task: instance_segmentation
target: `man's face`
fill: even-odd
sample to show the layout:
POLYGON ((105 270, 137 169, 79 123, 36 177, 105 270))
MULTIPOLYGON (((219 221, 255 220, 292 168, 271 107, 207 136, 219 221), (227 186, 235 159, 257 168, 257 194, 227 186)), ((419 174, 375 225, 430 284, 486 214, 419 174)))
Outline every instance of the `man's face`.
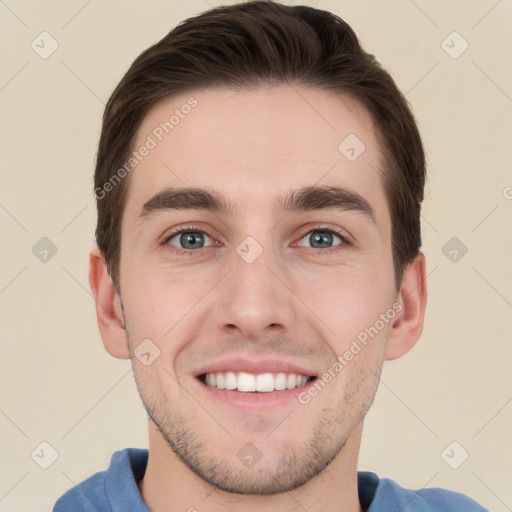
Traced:
POLYGON ((370 117, 355 100, 313 88, 280 86, 234 92, 226 89, 195 91, 163 100, 146 115, 138 131, 135 150, 152 138, 156 144, 132 172, 123 220, 120 271, 121 298, 138 389, 148 413, 169 446, 194 472, 209 482, 231 492, 271 493, 294 489, 322 471, 357 430, 374 396, 382 365, 387 334, 392 322, 385 323, 342 368, 335 361, 353 347, 353 341, 390 309, 397 296, 394 287, 390 216, 382 184, 380 153, 370 117), (194 207, 171 208, 175 199, 150 200, 162 192, 193 187, 212 193, 231 205, 231 211, 210 210, 196 197, 194 207), (324 196, 315 204, 310 196, 290 210, 281 200, 308 187, 339 187, 351 193, 343 208, 328 207, 324 196), (180 110, 182 116, 169 133, 157 129, 192 97, 198 102, 194 108, 180 110), (334 376, 312 396, 308 391, 330 369, 334 376), (219 390, 217 385, 250 389, 255 383, 266 391, 219 390), (141 361, 132 352, 146 339, 145 351, 141 361))

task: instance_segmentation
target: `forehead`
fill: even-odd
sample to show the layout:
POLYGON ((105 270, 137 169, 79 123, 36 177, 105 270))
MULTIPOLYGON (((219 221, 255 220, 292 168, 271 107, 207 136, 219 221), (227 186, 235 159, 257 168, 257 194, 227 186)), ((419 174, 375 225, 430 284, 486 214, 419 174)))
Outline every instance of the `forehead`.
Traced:
POLYGON ((341 186, 360 194, 367 199, 378 213, 385 213, 387 209, 382 187, 381 156, 371 117, 364 107, 350 96, 309 87, 281 85, 239 90, 214 88, 201 91, 195 90, 163 99, 149 110, 138 129, 132 150, 137 151, 144 146, 150 147, 131 172, 126 206, 133 213, 160 191, 170 187, 205 187, 222 192, 239 211, 253 207, 273 211, 276 198, 293 189, 317 185, 341 186))

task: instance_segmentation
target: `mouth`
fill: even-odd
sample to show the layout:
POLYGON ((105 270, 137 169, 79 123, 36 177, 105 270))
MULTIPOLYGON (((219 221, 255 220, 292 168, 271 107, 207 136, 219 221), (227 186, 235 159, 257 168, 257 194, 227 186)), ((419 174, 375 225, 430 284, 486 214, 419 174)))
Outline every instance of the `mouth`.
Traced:
POLYGON ((318 378, 319 373, 307 366, 280 359, 270 358, 239 356, 234 355, 217 361, 212 361, 202 367, 197 369, 193 376, 199 391, 206 399, 228 408, 238 414, 267 412, 271 414, 281 414, 283 410, 297 403, 297 397, 318 378))
POLYGON ((287 373, 283 372, 273 373, 271 372, 259 373, 238 372, 232 371, 221 372, 205 373, 201 374, 197 377, 201 383, 209 387, 221 390, 236 391, 244 393, 263 393, 280 392, 292 390, 303 387, 316 379, 316 376, 306 375, 298 373, 287 373))

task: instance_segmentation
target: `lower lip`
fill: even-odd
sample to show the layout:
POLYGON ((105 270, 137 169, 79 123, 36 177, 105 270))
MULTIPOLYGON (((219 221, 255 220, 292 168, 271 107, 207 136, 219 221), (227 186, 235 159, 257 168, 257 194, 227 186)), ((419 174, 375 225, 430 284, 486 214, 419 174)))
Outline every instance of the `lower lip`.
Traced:
POLYGON ((220 389, 203 383, 198 379, 194 379, 201 389, 213 400, 219 401, 226 405, 236 409, 248 412, 257 412, 274 410, 294 402, 299 402, 298 397, 301 393, 306 392, 310 385, 314 384, 314 380, 303 386, 289 390, 285 390, 268 392, 242 392, 235 390, 220 389))

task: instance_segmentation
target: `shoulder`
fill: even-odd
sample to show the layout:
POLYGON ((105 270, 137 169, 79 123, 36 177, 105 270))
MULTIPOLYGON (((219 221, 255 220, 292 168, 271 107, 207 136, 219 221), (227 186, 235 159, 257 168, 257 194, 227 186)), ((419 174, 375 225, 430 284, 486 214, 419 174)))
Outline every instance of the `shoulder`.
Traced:
POLYGON ((111 510, 106 497, 105 488, 105 480, 107 471, 102 471, 96 473, 90 477, 66 491, 57 501, 54 506, 52 512, 88 512, 109 511, 111 510))
POLYGON ((488 512, 488 510, 469 497, 461 493, 441 488, 427 488, 415 491, 411 491, 418 499, 423 501, 430 508, 426 508, 426 510, 439 511, 449 510, 455 512, 488 512))
POLYGON ((113 453, 108 469, 98 472, 74 486, 61 496, 55 504, 52 512, 110 512, 116 509, 119 501, 124 499, 129 500, 131 504, 139 506, 137 510, 143 505, 142 500, 138 491, 136 482, 143 475, 147 462, 148 453, 147 449, 127 448, 113 453))
POLYGON ((380 478, 373 472, 359 472, 359 485, 361 494, 361 486, 368 493, 371 488, 372 496, 361 496, 369 502, 368 512, 384 512, 398 510, 402 512, 488 512, 488 510, 469 497, 461 493, 437 487, 425 488, 417 490, 403 488, 393 480, 386 478, 380 478))

